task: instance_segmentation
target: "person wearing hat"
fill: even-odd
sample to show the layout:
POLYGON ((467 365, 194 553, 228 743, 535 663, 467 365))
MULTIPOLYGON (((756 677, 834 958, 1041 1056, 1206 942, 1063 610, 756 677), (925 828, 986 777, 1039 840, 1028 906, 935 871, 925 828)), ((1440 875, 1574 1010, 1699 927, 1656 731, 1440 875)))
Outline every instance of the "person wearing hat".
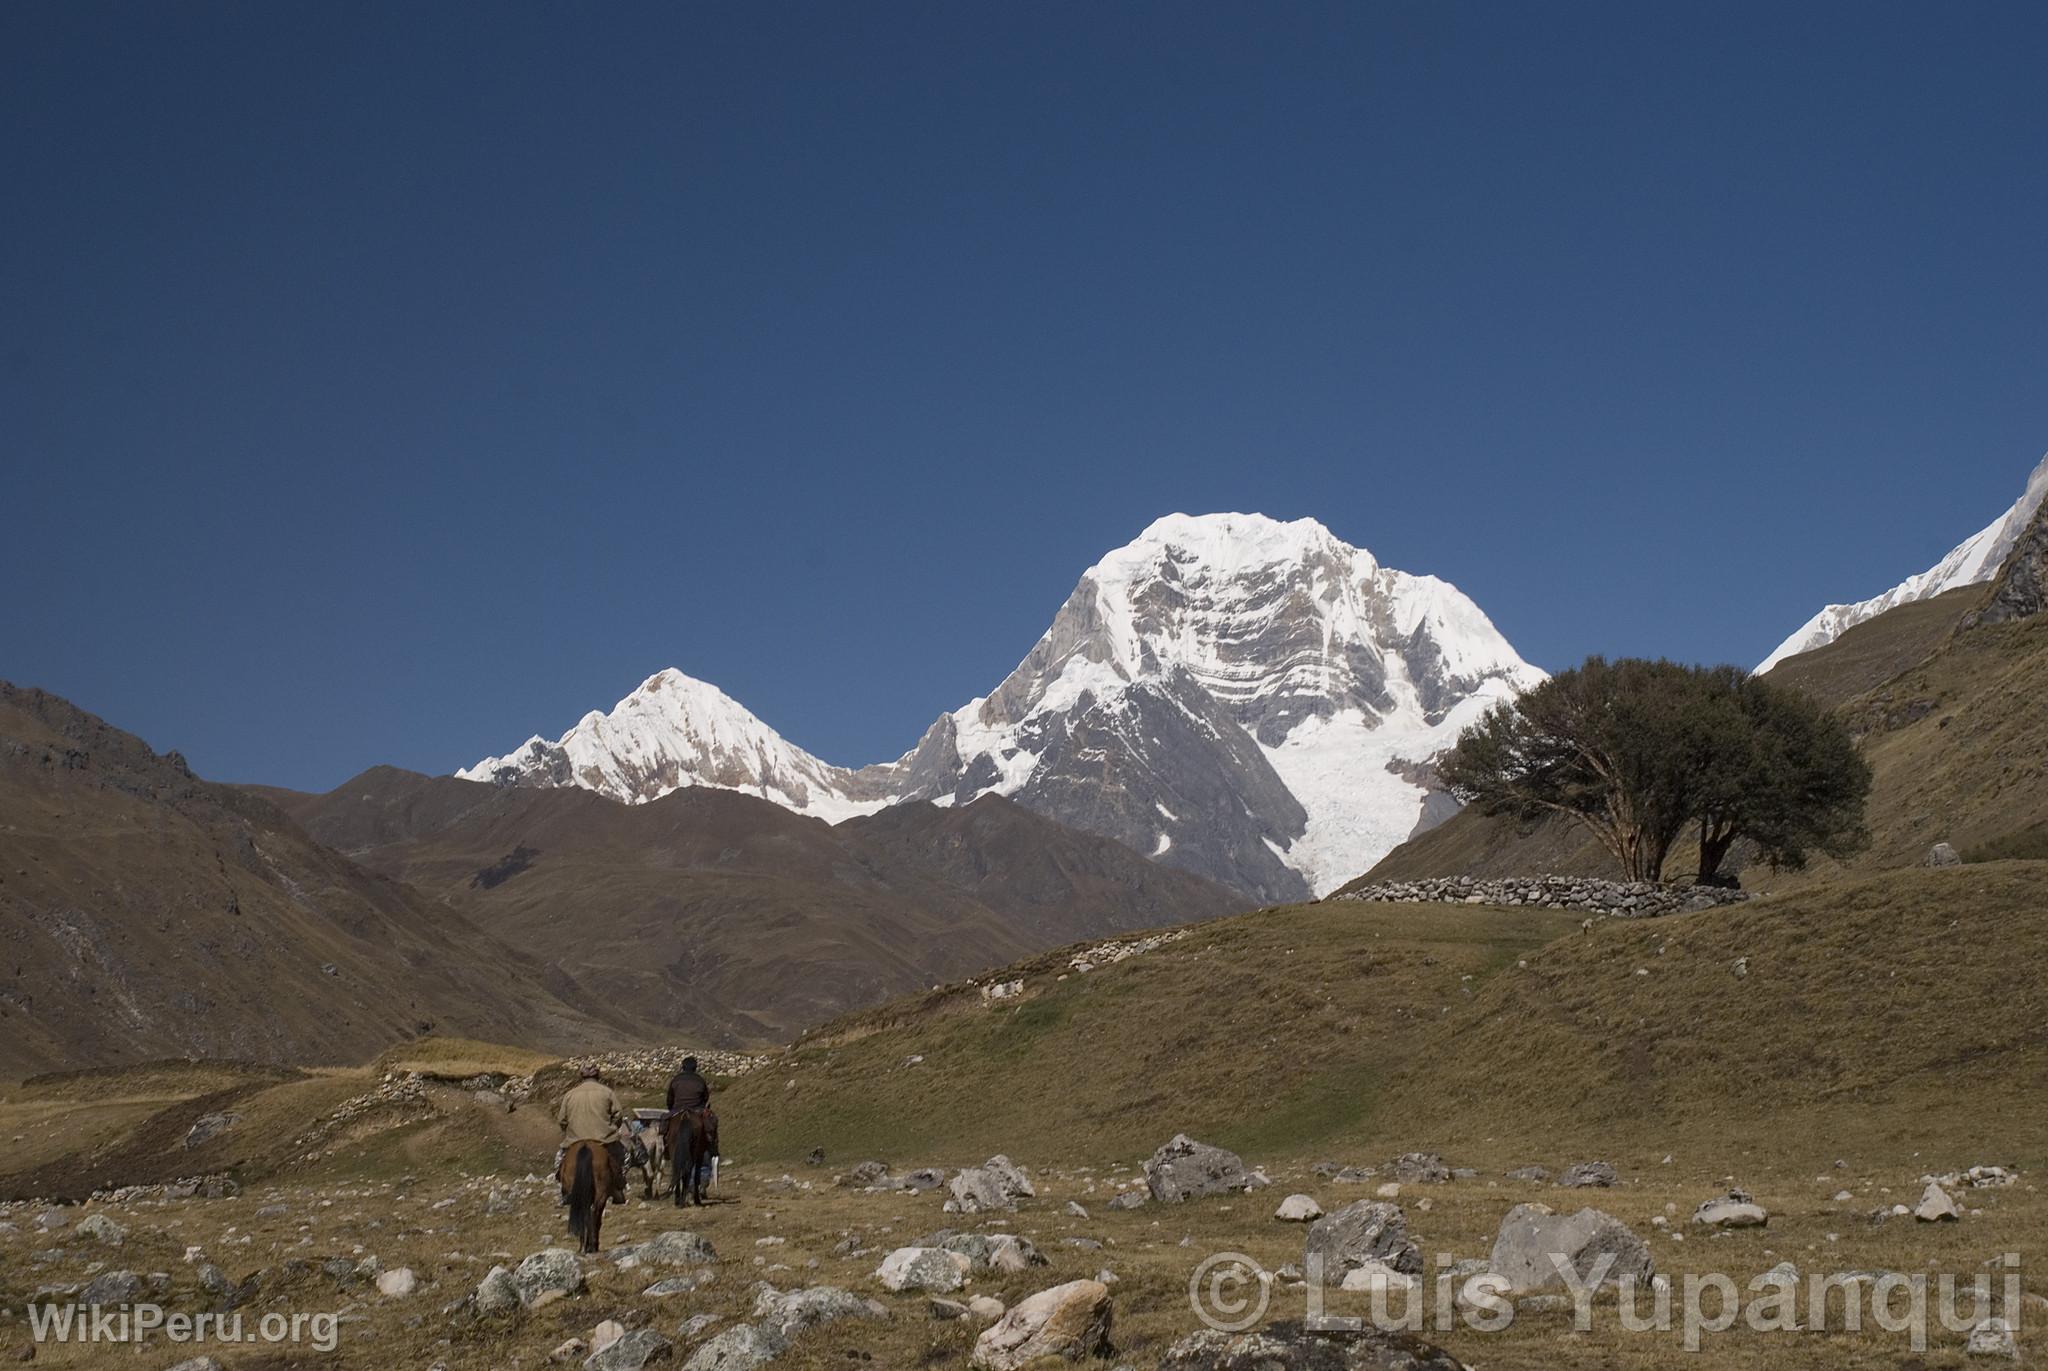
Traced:
POLYGON ((579 1082, 561 1097, 556 1112, 557 1121, 562 1131, 562 1150, 578 1140, 604 1143, 612 1159, 612 1202, 622 1201, 625 1196, 625 1148, 620 1131, 626 1121, 625 1113, 615 1093, 602 1082, 598 1065, 590 1062, 581 1068, 579 1082))

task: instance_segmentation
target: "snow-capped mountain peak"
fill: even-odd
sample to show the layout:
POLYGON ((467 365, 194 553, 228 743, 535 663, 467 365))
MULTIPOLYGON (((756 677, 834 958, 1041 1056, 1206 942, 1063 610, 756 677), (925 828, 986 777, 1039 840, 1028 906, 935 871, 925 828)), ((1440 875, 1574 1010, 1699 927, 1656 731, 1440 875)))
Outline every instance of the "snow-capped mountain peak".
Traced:
POLYGON ((1230 513, 1165 516, 1088 568, 1028 655, 992 692, 940 717, 899 760, 851 771, 824 763, 786 740, 715 687, 672 670, 651 678, 607 714, 591 713, 553 744, 540 738, 458 774, 507 784, 582 785, 633 803, 691 783, 740 789, 834 821, 906 799, 958 805, 988 792, 1273 901, 1324 892, 1358 874, 1418 828, 1443 816, 1448 799, 1426 785, 1426 764, 1489 706, 1540 681, 1471 599, 1444 581, 1387 568, 1316 521, 1230 513))
POLYGON ((740 790, 833 821, 882 807, 883 799, 853 800, 848 772, 824 762, 790 742, 717 687, 672 668, 650 677, 607 713, 592 711, 554 743, 536 736, 511 754, 485 759, 455 774, 464 779, 544 786, 579 785, 632 803, 652 799, 688 784, 740 790))
POLYGON ((1919 573, 1880 595, 1853 604, 1827 605, 1785 640, 1756 667, 1759 675, 1787 658, 1825 646, 1847 630, 1900 605, 1934 597, 1959 587, 1993 580, 2014 545, 2048 495, 2048 456, 2044 456, 2032 473, 2020 498, 2003 516, 1961 544, 1927 571, 1919 573))

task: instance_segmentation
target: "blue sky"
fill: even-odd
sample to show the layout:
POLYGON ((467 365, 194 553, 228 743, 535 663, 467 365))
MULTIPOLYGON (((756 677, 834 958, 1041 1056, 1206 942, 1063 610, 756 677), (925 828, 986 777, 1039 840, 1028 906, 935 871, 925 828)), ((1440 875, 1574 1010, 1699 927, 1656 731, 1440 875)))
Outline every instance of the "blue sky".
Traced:
POLYGON ((1390 564, 1458 583, 1533 662, 1555 669, 1595 651, 1752 663, 1823 602, 1869 595, 1928 565, 2011 503, 2048 441, 2048 6, 1399 4, 91 5, 0 6, 0 575, 0 676, 56 690, 218 777, 325 789, 372 762, 443 771, 569 724, 668 664, 718 683, 797 742, 840 763, 894 756, 937 714, 989 689, 1028 649, 1084 567, 1163 512, 1244 509, 1317 518, 1390 564))

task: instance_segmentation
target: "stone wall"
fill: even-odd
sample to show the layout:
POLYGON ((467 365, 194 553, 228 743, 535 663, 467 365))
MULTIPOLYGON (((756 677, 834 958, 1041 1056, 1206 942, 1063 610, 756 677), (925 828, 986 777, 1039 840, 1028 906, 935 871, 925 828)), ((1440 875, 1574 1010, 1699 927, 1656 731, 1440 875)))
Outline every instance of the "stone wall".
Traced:
POLYGON ((1750 892, 1715 888, 1618 882, 1586 877, 1545 876, 1541 877, 1480 879, 1457 877, 1386 883, 1358 889, 1333 898, 1371 902, 1454 903, 1572 910, 1617 917, 1651 917, 1701 910, 1750 899, 1750 892))

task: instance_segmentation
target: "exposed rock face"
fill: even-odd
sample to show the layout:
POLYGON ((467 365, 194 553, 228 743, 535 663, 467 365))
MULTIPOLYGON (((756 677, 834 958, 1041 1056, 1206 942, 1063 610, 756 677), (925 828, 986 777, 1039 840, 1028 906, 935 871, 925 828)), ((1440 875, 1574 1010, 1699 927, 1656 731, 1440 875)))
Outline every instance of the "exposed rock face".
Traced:
POLYGON ((652 677, 608 714, 591 713, 554 743, 540 737, 459 774, 502 784, 586 787, 638 802, 690 784, 736 788, 833 821, 912 798, 960 805, 988 791, 1268 902, 1332 890, 1414 832, 1445 816, 1448 797, 1418 770, 1488 707, 1541 680, 1469 599, 1443 582, 1386 568, 1310 519, 1286 523, 1252 514, 1165 517, 1088 569, 1023 662, 989 694, 941 717, 898 760, 849 771, 800 750, 715 688, 671 670, 652 677))
POLYGON ((1149 1192, 1154 1199, 1164 1202, 1175 1202, 1247 1189, 1251 1182, 1241 1159, 1227 1150, 1197 1142, 1183 1134, 1176 1136, 1156 1152, 1144 1165, 1149 1192))
MULTIPOLYGON (((2000 569, 1989 602, 1966 621, 1965 628, 2007 622, 2040 614, 2048 605, 2048 502, 2037 508, 2031 520, 2015 542, 2000 569)), ((2043 459, 2042 472, 2048 472, 2048 459, 2043 459)))
POLYGON ((1640 882, 1620 882, 1584 877, 1546 876, 1495 878, 1450 877, 1346 887, 1336 898, 1376 902, 1480 904, 1503 907, 1526 907, 1569 910, 1627 918, 1652 917, 1691 912, 1744 901, 1753 897, 1743 890, 1696 886, 1666 886, 1640 882))
POLYGON ((1326 1286, 1340 1286, 1348 1273, 1370 1262, 1380 1262, 1402 1273, 1415 1274, 1423 1271, 1422 1253, 1408 1235, 1405 1215, 1398 1205, 1379 1201, 1359 1201, 1314 1222, 1306 1235, 1304 1264, 1312 1281, 1318 1278, 1326 1286))
POLYGON ((1369 1327, 1353 1331, 1313 1331, 1296 1322, 1277 1322, 1256 1331, 1233 1334, 1207 1329, 1184 1337, 1170 1347, 1159 1362, 1159 1371, 1466 1371, 1462 1363, 1441 1349, 1409 1334, 1382 1332, 1369 1327))
POLYGON ((1071 1362, 1098 1355, 1106 1348, 1113 1316, 1109 1287, 1095 1280, 1079 1280, 1041 1291, 1017 1303, 978 1337, 970 1364, 992 1371, 1014 1371, 1042 1358, 1057 1358, 1071 1362))
POLYGON ((1508 1281, 1508 1295, 1525 1295, 1570 1289, 1557 1262, 1565 1262, 1582 1282, 1590 1282, 1604 1258, 1613 1257, 1600 1279, 1604 1286, 1628 1277, 1647 1284, 1655 1269, 1647 1243, 1610 1214, 1589 1208, 1565 1217, 1540 1204, 1521 1204, 1510 1211, 1500 1226, 1489 1263, 1492 1272, 1508 1281))

